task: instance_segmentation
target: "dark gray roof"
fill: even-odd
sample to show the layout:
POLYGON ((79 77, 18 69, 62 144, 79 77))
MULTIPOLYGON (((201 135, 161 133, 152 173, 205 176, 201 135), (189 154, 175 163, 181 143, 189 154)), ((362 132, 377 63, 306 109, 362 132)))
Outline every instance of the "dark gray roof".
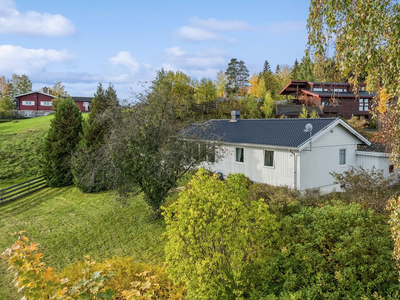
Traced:
MULTIPOLYGON (((276 108, 276 115, 296 116, 300 116, 299 115, 302 110, 302 105, 288 105, 282 104, 284 105, 277 105, 276 108)), ((309 114, 310 114, 314 111, 316 111, 317 114, 322 115, 324 114, 318 106, 306 106, 306 109, 309 114)))
POLYGON ((199 125, 191 125, 182 133, 188 136, 201 138, 207 140, 219 140, 222 142, 252 144, 277 146, 297 148, 307 141, 310 137, 309 133, 304 131, 305 125, 310 122, 313 126, 312 137, 337 120, 337 118, 321 118, 319 119, 265 119, 239 120, 235 122, 230 122, 230 120, 211 120, 199 125))
POLYGON ((93 97, 83 97, 77 96, 79 97, 71 96, 72 99, 77 102, 91 102, 93 99, 93 97))
MULTIPOLYGON (((355 98, 356 96, 357 95, 352 92, 344 92, 324 91, 314 91, 303 89, 305 92, 309 92, 310 93, 315 94, 321 97, 333 97, 331 96, 340 97, 348 97, 355 98)), ((360 91, 358 97, 360 98, 367 97, 365 98, 370 98, 375 97, 376 93, 374 92, 370 93, 366 91, 360 91)))

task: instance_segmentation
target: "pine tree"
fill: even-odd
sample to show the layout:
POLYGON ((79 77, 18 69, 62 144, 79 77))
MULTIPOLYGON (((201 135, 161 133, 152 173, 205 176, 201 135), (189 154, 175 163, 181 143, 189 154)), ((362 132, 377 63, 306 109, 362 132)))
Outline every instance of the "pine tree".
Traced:
POLYGON ((43 161, 43 173, 47 180, 48 185, 52 187, 59 187, 72 184, 73 178, 70 167, 72 151, 75 151, 80 139, 80 135, 82 131, 82 113, 71 98, 68 98, 60 104, 49 129, 47 136, 45 137, 42 155, 43 161))
POLYGON ((302 60, 299 66, 298 79, 298 80, 307 81, 315 81, 314 65, 310 58, 308 52, 302 59, 302 60))
POLYGON ((266 60, 265 60, 263 69, 263 73, 271 73, 271 68, 269 62, 266 60))
POLYGON ((74 183, 84 192, 98 192, 107 189, 106 166, 101 163, 102 157, 101 146, 105 144, 105 140, 113 122, 115 110, 119 104, 116 92, 113 86, 110 84, 107 90, 104 90, 102 84, 99 84, 97 91, 91 103, 90 112, 87 120, 83 125, 83 132, 81 136, 81 141, 72 161, 72 170, 74 177, 74 183))
POLYGON ((300 80, 298 79, 299 75, 299 63, 297 59, 296 59, 292 68, 291 76, 291 80, 300 80))
POLYGON ((276 67, 275 74, 277 74, 278 75, 281 71, 281 67, 278 63, 276 67))
POLYGON ((243 61, 239 61, 235 58, 232 58, 225 73, 228 79, 227 88, 227 92, 230 93, 238 93, 239 89, 244 88, 247 86, 248 79, 249 75, 249 72, 243 61))

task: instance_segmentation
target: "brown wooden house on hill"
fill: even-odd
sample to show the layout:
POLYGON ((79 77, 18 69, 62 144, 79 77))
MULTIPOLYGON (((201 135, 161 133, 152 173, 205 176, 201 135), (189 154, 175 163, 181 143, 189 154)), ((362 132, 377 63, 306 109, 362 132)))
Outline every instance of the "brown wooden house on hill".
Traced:
POLYGON ((342 117, 346 119, 349 119, 354 116, 358 116, 361 120, 366 119, 370 119, 371 115, 369 111, 374 97, 375 97, 375 93, 370 93, 365 90, 367 84, 361 83, 358 94, 357 96, 353 90, 353 86, 348 83, 322 82, 292 81, 280 91, 279 95, 293 96, 295 98, 290 100, 293 105, 305 105, 309 107, 318 106, 323 113, 322 117, 342 117))
MULTIPOLYGON (((44 116, 48 114, 53 112, 52 101, 55 97, 53 95, 41 92, 36 91, 34 92, 30 92, 25 94, 17 95, 14 100, 16 107, 17 115, 20 117, 35 117, 44 116)), ((90 112, 90 104, 93 98, 94 97, 71 97, 82 112, 90 112)))

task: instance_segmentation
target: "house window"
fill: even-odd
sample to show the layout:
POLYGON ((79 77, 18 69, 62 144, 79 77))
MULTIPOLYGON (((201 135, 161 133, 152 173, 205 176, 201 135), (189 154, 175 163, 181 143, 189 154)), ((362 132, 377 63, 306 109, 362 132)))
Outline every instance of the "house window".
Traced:
POLYGON ((52 102, 50 101, 41 101, 40 104, 42 106, 52 106, 52 102))
POLYGON ((389 173, 394 173, 394 165, 389 165, 389 173))
POLYGON ((264 166, 271 167, 275 166, 274 165, 274 151, 266 150, 264 152, 264 166))
POLYGON ((320 87, 314 87, 313 91, 317 91, 321 92, 324 90, 320 87))
POLYGON ((369 109, 369 99, 364 99, 360 98, 359 101, 359 111, 368 111, 369 109))
POLYGON ((244 162, 244 148, 236 148, 236 162, 244 162))
POLYGON ((343 89, 335 88, 332 90, 335 92, 343 92, 343 89))
POLYGON ((34 106, 35 105, 34 101, 22 101, 22 105, 29 106, 34 106))
POLYGON ((339 152, 339 165, 346 165, 346 149, 340 149, 339 152))
POLYGON ((89 111, 89 102, 84 102, 83 105, 85 109, 85 111, 89 111))

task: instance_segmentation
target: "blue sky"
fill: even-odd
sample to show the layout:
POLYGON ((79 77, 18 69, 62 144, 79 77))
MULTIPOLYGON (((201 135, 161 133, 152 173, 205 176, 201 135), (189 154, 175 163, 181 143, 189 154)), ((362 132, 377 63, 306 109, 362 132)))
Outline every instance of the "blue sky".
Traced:
POLYGON ((34 90, 44 86, 51 86, 57 81, 62 81, 70 95, 81 96, 92 96, 99 82, 114 84, 120 98, 130 98, 131 90, 139 91, 138 83, 151 80, 155 77, 155 72, 161 68, 169 70, 180 70, 195 78, 208 77, 215 80, 217 70, 225 70, 231 58, 243 60, 251 73, 261 71, 265 60, 269 61, 273 69, 278 64, 292 65, 296 58, 300 60, 304 53, 307 40, 306 21, 308 16, 309 2, 304 0, 270 1, 220 1, 140 0, 122 1, 28 0, 0 0, 0 74, 10 78, 12 73, 27 74, 32 80, 34 90))

